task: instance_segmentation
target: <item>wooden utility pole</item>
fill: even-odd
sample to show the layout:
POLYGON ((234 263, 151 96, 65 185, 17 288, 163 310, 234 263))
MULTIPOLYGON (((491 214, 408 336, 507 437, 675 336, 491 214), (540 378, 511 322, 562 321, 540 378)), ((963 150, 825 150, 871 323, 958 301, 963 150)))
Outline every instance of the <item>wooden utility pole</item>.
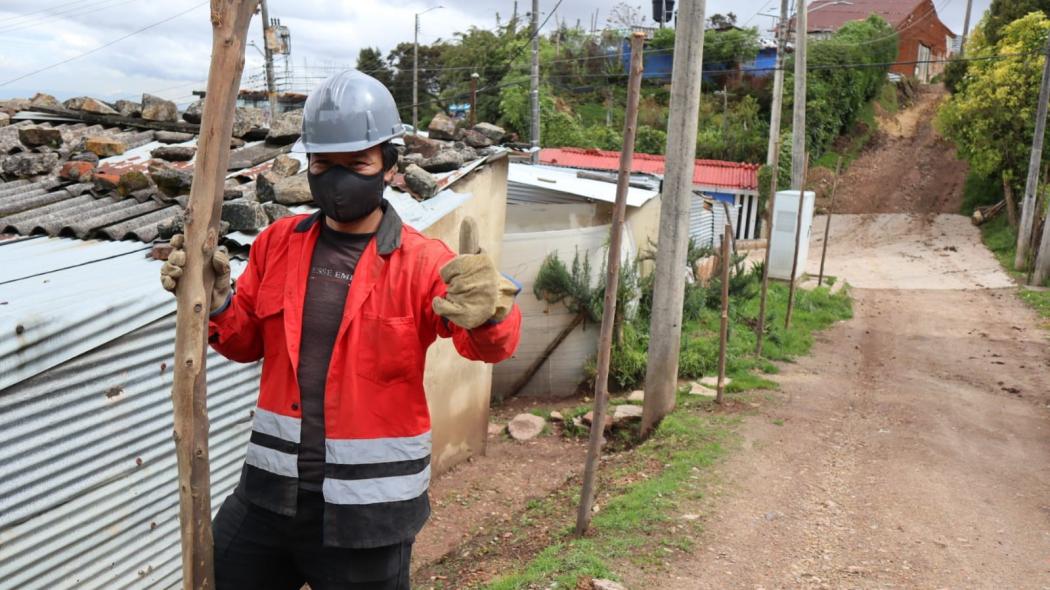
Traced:
POLYGON ((727 223, 724 229, 721 257, 722 267, 722 286, 720 338, 716 403, 722 404, 725 385, 726 361, 729 318, 729 286, 730 268, 732 255, 730 238, 731 226, 727 223))
MULTIPOLYGON (((780 18, 777 29, 777 54, 774 75, 774 80, 770 121, 770 128, 767 153, 767 165, 774 166, 778 155, 774 151, 779 149, 779 138, 781 126, 781 119, 783 107, 784 72, 783 68, 785 61, 786 48, 789 31, 788 0, 781 0, 780 13, 780 18)), ((767 223, 763 234, 768 236, 768 228, 771 224, 767 223)))
POLYGON ((642 435, 647 434, 675 406, 685 280, 684 272, 687 259, 689 210, 692 195, 701 80, 705 15, 705 0, 683 0, 680 5, 675 43, 670 104, 667 133, 666 168, 662 187, 660 219, 655 271, 642 426, 642 435))
POLYGON ((211 523, 206 372, 207 327, 211 293, 214 277, 211 266, 212 255, 217 247, 225 178, 229 157, 229 139, 232 134, 235 106, 241 78, 248 27, 259 0, 210 0, 213 44, 193 181, 186 211, 185 242, 186 262, 177 289, 177 319, 172 397, 174 409, 174 435, 179 475, 180 523, 184 590, 206 590, 214 588, 213 544, 211 523))
POLYGON ((967 5, 965 13, 963 34, 960 43, 959 57, 962 58, 965 54, 965 44, 969 33, 971 16, 972 0, 967 0, 967 5))
POLYGON ((794 96, 792 138, 792 162, 791 177, 792 189, 799 190, 803 183, 806 153, 806 104, 807 72, 807 11, 806 0, 799 0, 797 4, 796 27, 794 96))
POLYGON ((1036 124, 1031 149, 1029 166, 1023 202, 1019 229, 1017 238, 1014 268, 1021 271, 1027 266, 1026 258, 1030 248, 1033 244, 1033 230, 1034 222, 1038 215, 1036 200, 1046 127, 1048 102, 1050 98, 1050 35, 1048 35, 1040 91, 1037 106, 1036 124))
POLYGON ((271 124, 278 114, 277 97, 273 64, 273 52, 269 41, 270 37, 269 32, 271 28, 271 24, 268 11, 267 0, 259 0, 262 24, 264 47, 265 70, 267 87, 267 94, 270 111, 269 115, 271 124))
POLYGON ((824 273, 825 263, 834 204, 839 178, 841 171, 842 160, 841 155, 837 160, 835 175, 832 187, 829 207, 827 211, 827 217, 825 227, 820 266, 818 278, 818 287, 822 285, 824 273))
POLYGON ((764 328, 766 313, 766 304, 767 300, 769 271, 772 236, 771 232, 772 226, 773 214, 775 207, 779 176, 779 156, 781 143, 779 136, 774 148, 771 166, 770 199, 767 207, 769 221, 767 234, 768 238, 765 251, 761 284, 760 305, 756 328, 756 356, 761 356, 764 336, 764 328))
POLYGON ((603 311, 599 342, 593 413, 579 507, 575 531, 577 536, 583 536, 589 525, 595 493, 595 483, 603 439, 607 402, 612 340, 615 322, 623 228, 634 150, 643 66, 642 48, 645 34, 637 31, 631 38, 631 61, 627 93, 623 149, 620 158, 616 196, 611 227, 603 311))
POLYGON ((530 83, 531 117, 531 162, 536 165, 539 161, 540 137, 541 128, 540 123, 539 74, 539 0, 532 0, 531 26, 532 40, 532 57, 530 83))
POLYGON ((795 229, 793 259, 791 273, 789 279, 789 291, 785 319, 785 330, 789 329, 792 316, 794 295, 796 290, 796 275, 798 271, 798 261, 802 232, 801 224, 803 219, 803 214, 805 199, 805 185, 808 168, 808 166, 803 168, 800 187, 798 190, 799 201, 795 229))

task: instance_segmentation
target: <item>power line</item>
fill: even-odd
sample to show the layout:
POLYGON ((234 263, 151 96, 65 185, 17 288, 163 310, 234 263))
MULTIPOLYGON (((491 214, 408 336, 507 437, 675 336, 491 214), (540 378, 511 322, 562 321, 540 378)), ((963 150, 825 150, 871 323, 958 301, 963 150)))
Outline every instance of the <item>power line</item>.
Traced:
POLYGON ((9 33, 15 31, 36 27, 46 23, 52 22, 56 18, 69 18, 102 10, 112 8, 116 6, 129 3, 136 0, 96 0, 94 3, 90 2, 68 9, 35 17, 19 23, 9 23, 4 25, 0 25, 0 33, 9 33))
POLYGON ((133 36, 175 19, 209 3, 207 0, 199 3, 184 11, 178 13, 162 20, 146 26, 92 49, 77 55, 27 73, 17 77, 0 82, 0 86, 5 86, 10 84, 76 60, 95 53, 133 36))

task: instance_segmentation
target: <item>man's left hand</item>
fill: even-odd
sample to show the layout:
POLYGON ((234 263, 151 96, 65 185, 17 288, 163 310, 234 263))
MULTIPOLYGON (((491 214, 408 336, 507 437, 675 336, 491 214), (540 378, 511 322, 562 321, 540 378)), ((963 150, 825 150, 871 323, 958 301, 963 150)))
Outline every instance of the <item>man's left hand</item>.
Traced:
POLYGON ((433 308, 436 313, 459 326, 468 329, 473 329, 489 321, 501 321, 508 315, 513 307, 514 297, 520 289, 511 281, 504 277, 498 272, 492 259, 485 253, 459 255, 441 269, 440 274, 447 287, 447 295, 433 299, 433 308))

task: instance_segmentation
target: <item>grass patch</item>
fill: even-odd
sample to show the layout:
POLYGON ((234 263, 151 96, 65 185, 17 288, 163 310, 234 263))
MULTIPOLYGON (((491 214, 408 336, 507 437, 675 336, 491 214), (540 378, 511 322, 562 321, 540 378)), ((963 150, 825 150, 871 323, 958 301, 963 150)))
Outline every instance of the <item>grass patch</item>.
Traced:
POLYGON ((1014 259, 1016 255, 1016 247, 1017 233, 1015 229, 1010 226, 1004 212, 990 221, 980 225, 983 242, 992 252, 1006 271, 1016 278, 1023 278, 1024 274, 1013 270, 1014 259))
MULTIPOLYGON (((683 408, 665 418, 651 438, 633 452, 628 460, 612 469, 604 468, 602 489, 612 486, 613 495, 599 498, 600 511, 593 516, 590 536, 577 539, 572 536, 570 525, 555 534, 554 541, 520 569, 482 587, 488 590, 518 590, 557 583, 557 588, 574 588, 581 576, 617 578, 611 564, 625 558, 640 565, 658 563, 666 554, 665 548, 672 550, 688 550, 691 545, 685 527, 670 531, 674 512, 681 501, 702 496, 702 481, 695 475, 722 457, 733 442, 732 430, 739 418, 700 412, 697 401, 682 399, 683 408), (652 477, 642 478, 617 489, 615 482, 653 464, 663 465, 662 469, 652 477)), ((535 503, 535 511, 547 509, 543 502, 535 503)))
POLYGON ((828 151, 813 163, 813 167, 822 167, 835 171, 838 159, 842 158, 843 171, 847 170, 854 160, 856 160, 878 132, 878 125, 875 115, 875 101, 871 101, 862 107, 852 128, 836 140, 828 151))
MULTIPOLYGON (((699 524, 678 519, 683 504, 703 498, 712 474, 706 468, 725 455, 735 442, 735 429, 741 417, 712 410, 714 403, 708 398, 690 395, 683 389, 678 394, 677 409, 663 420, 651 438, 627 452, 609 456, 599 475, 599 512, 593 517, 590 535, 577 539, 571 534, 579 492, 574 483, 548 499, 531 502, 520 523, 533 527, 514 531, 517 538, 548 537, 529 558, 517 558, 509 572, 481 587, 489 590, 523 590, 529 588, 574 588, 580 579, 588 576, 616 579, 616 563, 627 561, 641 568, 657 567, 674 551, 687 551, 699 524), (543 533, 536 530, 544 520, 562 525, 543 533)), ((782 328, 788 288, 786 284, 772 283, 767 300, 767 334, 763 357, 754 356, 754 327, 758 311, 758 297, 733 303, 727 373, 733 380, 727 392, 776 388, 776 383, 765 377, 778 371, 772 360, 791 360, 811 350, 814 332, 853 315, 847 288, 833 295, 827 287, 796 291, 796 304, 791 329, 782 328)), ((683 327, 682 357, 698 375, 717 370, 719 312, 706 308, 683 327)), ((564 410, 566 432, 579 437, 588 431, 572 429, 572 417, 588 412, 590 404, 564 410)))
POLYGON ((1019 293, 1020 298, 1030 305, 1045 320, 1044 327, 1050 328, 1050 291, 1038 291, 1022 288, 1019 293))
POLYGON ((889 83, 884 83, 881 88, 879 93, 875 100, 884 113, 890 115, 896 114, 899 110, 898 94, 896 85, 889 83))

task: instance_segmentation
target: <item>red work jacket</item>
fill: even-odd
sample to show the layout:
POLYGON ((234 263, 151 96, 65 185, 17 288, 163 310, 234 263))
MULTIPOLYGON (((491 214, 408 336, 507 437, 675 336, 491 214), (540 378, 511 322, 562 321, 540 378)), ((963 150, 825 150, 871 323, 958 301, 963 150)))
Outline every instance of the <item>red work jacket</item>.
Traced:
MULTIPOLYGON (((326 454, 323 490, 325 499, 324 538, 327 545, 346 547, 373 547, 401 542, 415 536, 429 516, 430 418, 423 386, 425 351, 438 336, 451 337, 458 352, 467 359, 495 363, 510 357, 519 342, 521 315, 517 305, 505 320, 467 331, 434 314, 431 300, 447 292, 438 270, 456 255, 441 241, 428 238, 402 223, 394 209, 384 202, 384 215, 377 233, 361 254, 347 297, 328 372, 324 403, 326 454)), ((274 223, 257 237, 230 304, 211 318, 209 332, 211 346, 226 357, 239 362, 263 361, 259 397, 238 493, 252 503, 285 515, 295 514, 298 485, 297 458, 301 422, 300 397, 297 375, 304 303, 311 260, 324 218, 319 213, 285 218, 274 223)))

